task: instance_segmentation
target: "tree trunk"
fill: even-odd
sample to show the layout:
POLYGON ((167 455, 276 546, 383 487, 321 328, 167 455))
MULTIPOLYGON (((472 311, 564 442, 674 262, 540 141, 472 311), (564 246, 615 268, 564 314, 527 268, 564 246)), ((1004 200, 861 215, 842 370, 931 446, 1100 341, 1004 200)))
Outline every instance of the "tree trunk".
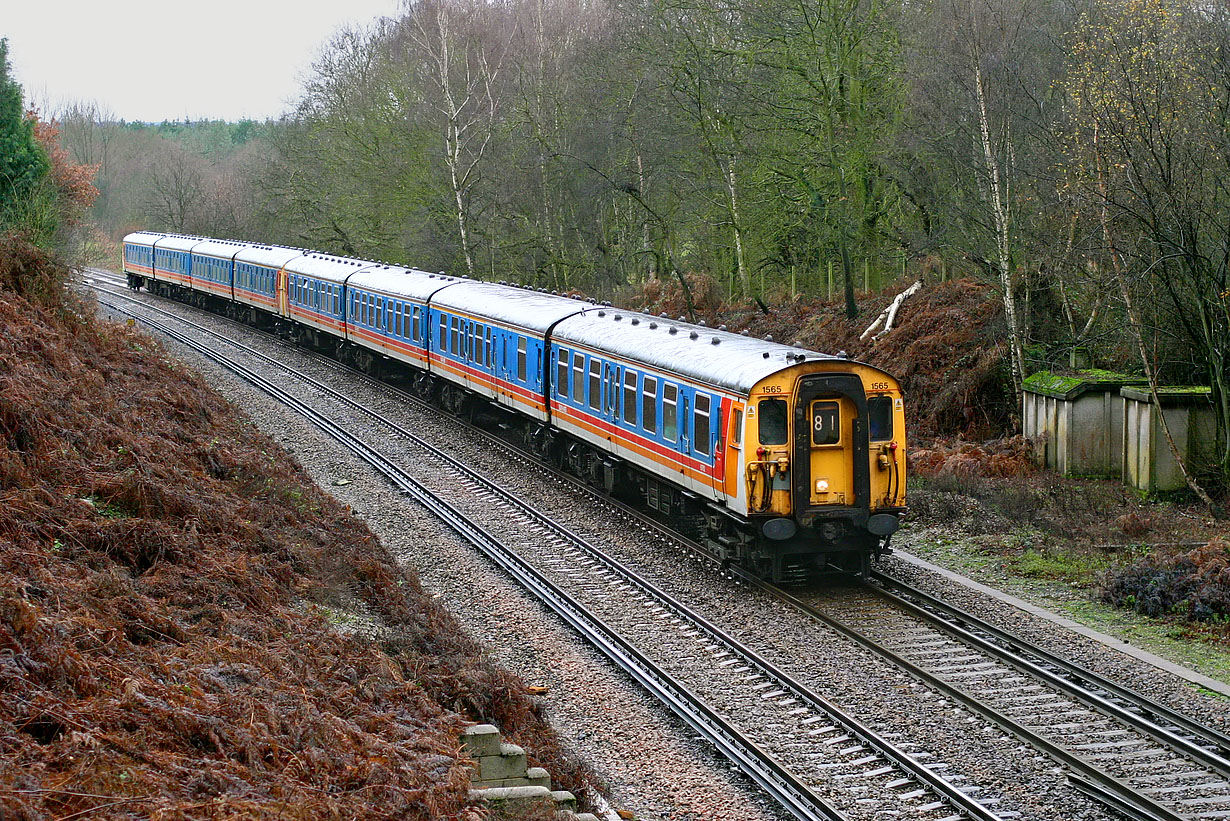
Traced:
POLYGON ((1023 345, 1021 334, 1021 325, 1012 284, 1009 233, 1010 220, 1007 210, 1005 184, 991 138, 990 125, 983 77, 979 60, 979 53, 975 52, 974 69, 975 89, 982 147, 988 175, 988 186, 995 231, 997 262, 1009 339, 1010 361, 1014 391, 1018 408, 1021 404, 1024 366, 1023 345))

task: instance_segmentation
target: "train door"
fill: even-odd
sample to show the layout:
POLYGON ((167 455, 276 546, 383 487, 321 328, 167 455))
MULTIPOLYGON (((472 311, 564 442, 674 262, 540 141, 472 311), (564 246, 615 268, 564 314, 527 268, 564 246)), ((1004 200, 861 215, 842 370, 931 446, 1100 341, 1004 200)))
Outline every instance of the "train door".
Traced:
POLYGON ((810 434, 808 467, 810 471, 808 506, 829 505, 848 505, 853 503, 854 493, 851 470, 852 458, 853 422, 857 415, 852 401, 843 395, 823 395, 809 401, 808 414, 810 434))
POLYGON ((279 316, 289 316, 289 304, 288 283, 289 277, 284 267, 277 270, 275 286, 276 292, 277 308, 279 316))
POLYGON ((818 374, 805 377, 800 381, 795 410, 795 454, 792 487, 796 514, 818 506, 868 507, 870 500, 866 400, 861 381, 853 374, 818 374))

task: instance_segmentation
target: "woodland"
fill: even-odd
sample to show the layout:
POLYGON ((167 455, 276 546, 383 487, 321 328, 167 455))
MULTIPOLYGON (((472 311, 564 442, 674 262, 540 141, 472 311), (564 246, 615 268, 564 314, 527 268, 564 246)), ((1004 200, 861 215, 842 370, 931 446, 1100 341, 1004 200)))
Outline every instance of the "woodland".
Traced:
POLYGON ((590 0, 417 0, 393 17, 339 32, 322 47, 294 108, 271 122, 123 123, 91 103, 69 105, 55 115, 73 162, 97 167, 96 240, 140 228, 269 241, 621 301, 644 287, 680 289, 684 311, 697 316, 693 291, 713 294, 725 305, 771 309, 807 298, 826 302, 866 326, 888 296, 912 285, 967 277, 984 284, 1001 308, 993 344, 1003 351, 1005 391, 1012 397, 1028 373, 1077 363, 1144 373, 1160 383, 1208 385, 1220 418, 1219 474, 1230 474, 1230 196, 1223 171, 1230 165, 1230 14, 1225 5, 1153 0, 590 0))

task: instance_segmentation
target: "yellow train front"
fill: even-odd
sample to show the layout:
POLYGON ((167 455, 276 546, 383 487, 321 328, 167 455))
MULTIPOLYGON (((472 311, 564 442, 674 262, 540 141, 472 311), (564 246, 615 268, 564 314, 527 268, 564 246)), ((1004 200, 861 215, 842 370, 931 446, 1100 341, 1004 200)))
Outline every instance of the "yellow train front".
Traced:
POLYGON ((834 570, 866 574, 870 558, 886 551, 890 537, 897 530, 905 510, 905 424, 903 398, 897 381, 879 369, 839 357, 812 358, 799 352, 793 364, 760 379, 749 391, 744 407, 733 407, 726 480, 727 490, 736 490, 730 504, 748 523, 712 521, 710 540, 731 562, 757 569, 763 575, 778 580, 814 570, 834 570))

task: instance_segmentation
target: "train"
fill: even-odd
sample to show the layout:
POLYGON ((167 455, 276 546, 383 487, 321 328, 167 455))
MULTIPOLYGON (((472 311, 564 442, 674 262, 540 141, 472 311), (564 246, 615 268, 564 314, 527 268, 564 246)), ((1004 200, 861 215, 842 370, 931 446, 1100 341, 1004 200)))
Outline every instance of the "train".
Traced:
POLYGON ((370 373, 405 382, 409 390, 455 413, 477 417, 517 438, 520 444, 619 499, 634 503, 700 541, 721 560, 778 583, 822 571, 867 575, 872 559, 885 554, 905 515, 906 453, 904 398, 897 380, 881 369, 850 359, 715 328, 509 283, 497 283, 291 247, 139 230, 123 238, 123 269, 130 287, 191 303, 273 331, 370 373))

